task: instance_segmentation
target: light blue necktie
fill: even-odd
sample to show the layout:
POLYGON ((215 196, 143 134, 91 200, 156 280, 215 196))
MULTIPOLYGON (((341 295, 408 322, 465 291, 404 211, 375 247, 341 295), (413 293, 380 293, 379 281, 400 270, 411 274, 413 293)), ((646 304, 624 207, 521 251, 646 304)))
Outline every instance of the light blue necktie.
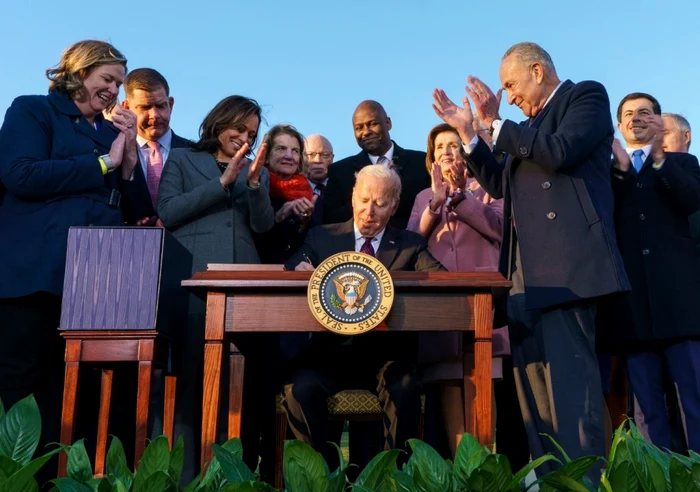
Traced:
POLYGON ((632 163, 637 172, 639 172, 640 171, 642 167, 644 162, 642 158, 643 154, 643 150, 641 149, 636 149, 632 154, 632 163))

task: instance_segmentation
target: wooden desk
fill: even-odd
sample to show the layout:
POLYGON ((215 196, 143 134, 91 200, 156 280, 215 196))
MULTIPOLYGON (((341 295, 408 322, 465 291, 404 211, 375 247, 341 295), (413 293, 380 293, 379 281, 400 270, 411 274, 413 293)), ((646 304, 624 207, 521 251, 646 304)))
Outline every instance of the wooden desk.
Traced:
MULTIPOLYGON (((206 292, 206 311, 202 421, 201 463, 204 467, 212 458, 211 444, 215 441, 221 386, 221 372, 224 342, 229 342, 227 334, 259 332, 294 332, 327 331, 315 319, 309 310, 307 300, 308 272, 250 271, 226 271, 221 269, 200 272, 182 282, 183 286, 195 291, 206 292)), ((498 273, 414 272, 391 272, 395 288, 395 300, 386 321, 374 329, 384 331, 473 331, 475 369, 466 364, 464 374, 465 385, 473 381, 476 387, 476 397, 472 413, 480 417, 465 423, 465 428, 483 444, 493 446, 491 364, 492 350, 493 294, 504 294, 512 285, 498 273)), ((243 362, 231 364, 231 387, 234 398, 230 405, 228 437, 240 437, 242 400, 243 362)), ((472 337, 463 337, 465 353, 472 347, 472 337)), ((471 404, 465 396, 465 406, 471 404)))

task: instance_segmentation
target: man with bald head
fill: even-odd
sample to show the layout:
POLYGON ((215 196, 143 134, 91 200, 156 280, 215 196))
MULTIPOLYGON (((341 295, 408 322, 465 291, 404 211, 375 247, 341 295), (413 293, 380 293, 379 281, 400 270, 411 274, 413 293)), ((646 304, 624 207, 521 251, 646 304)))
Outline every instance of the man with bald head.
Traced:
POLYGON ((336 223, 346 221, 352 217, 351 195, 356 173, 365 166, 376 165, 392 166, 399 175, 402 185, 402 192, 397 210, 390 222, 393 227, 406 228, 416 196, 420 191, 431 186, 430 177, 425 167, 426 152, 403 149, 391 140, 389 132, 393 123, 380 103, 368 99, 360 103, 355 110, 352 120, 355 137, 362 152, 336 162, 329 170, 328 183, 324 201, 324 223, 336 223))
POLYGON ((328 171, 329 167, 333 162, 334 155, 332 146, 329 140, 320 134, 312 134, 305 138, 305 150, 303 158, 303 166, 304 172, 310 183, 314 194, 318 196, 310 222, 310 228, 323 224, 323 202, 328 179, 328 171))

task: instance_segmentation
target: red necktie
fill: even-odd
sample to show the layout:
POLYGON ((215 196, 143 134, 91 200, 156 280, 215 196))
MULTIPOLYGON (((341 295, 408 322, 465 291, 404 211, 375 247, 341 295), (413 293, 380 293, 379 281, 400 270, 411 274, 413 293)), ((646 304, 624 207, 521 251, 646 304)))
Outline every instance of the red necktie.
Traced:
POLYGON ((360 252, 363 253, 367 254, 374 257, 375 256, 375 252, 372 243, 373 238, 371 237, 364 237, 365 241, 361 247, 360 252))

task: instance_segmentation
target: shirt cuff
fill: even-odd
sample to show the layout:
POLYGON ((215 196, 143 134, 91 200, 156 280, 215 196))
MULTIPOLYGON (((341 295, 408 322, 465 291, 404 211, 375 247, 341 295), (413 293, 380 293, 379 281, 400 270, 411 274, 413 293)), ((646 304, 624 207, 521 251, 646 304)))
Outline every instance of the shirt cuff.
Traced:
POLYGON ((502 127, 503 120, 498 119, 500 120, 494 120, 492 124, 493 131, 492 136, 492 141, 494 146, 495 146, 502 127))
POLYGON ((661 168, 664 164, 666 159, 664 159, 659 163, 658 164, 654 163, 652 164, 652 168, 656 170, 662 169, 661 168))
POLYGON ((463 144, 463 148, 466 154, 470 155, 478 144, 479 138, 477 134, 468 144, 463 144))

